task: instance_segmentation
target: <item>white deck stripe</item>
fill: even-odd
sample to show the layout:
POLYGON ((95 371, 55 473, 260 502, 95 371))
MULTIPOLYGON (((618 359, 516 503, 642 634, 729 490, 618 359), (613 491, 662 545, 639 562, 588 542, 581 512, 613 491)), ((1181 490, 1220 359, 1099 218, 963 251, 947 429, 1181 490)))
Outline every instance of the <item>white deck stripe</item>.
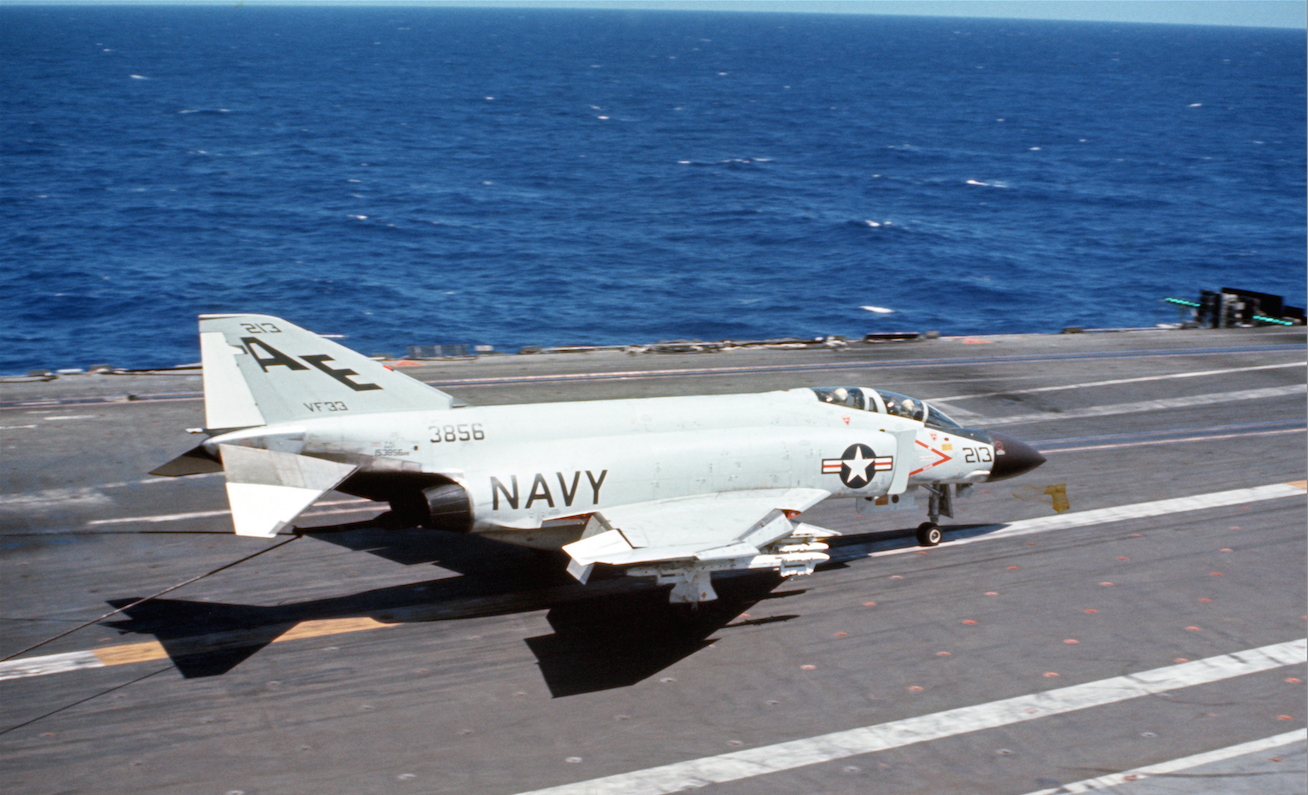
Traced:
POLYGON ((1289 363, 1213 370, 1118 379, 1034 388, 962 395, 949 396, 928 400, 933 403, 939 400, 946 401, 1025 394, 1029 394, 1145 382, 1229 374, 1265 370, 1308 366, 1308 362, 1289 363))
POLYGON ((182 476, 161 476, 138 480, 100 484, 97 488, 117 488, 130 486, 147 485, 166 483, 178 483, 183 477, 189 480, 224 476, 225 472, 219 471, 182 476))
POLYGON ((85 526, 93 526, 130 523, 156 523, 231 515, 229 508, 224 510, 217 510, 138 517, 126 517, 88 521, 85 526))
MULTIPOLYGON (((953 546, 1095 524, 1144 518, 1172 513, 1241 504, 1284 497, 1304 496, 1308 493, 1300 486, 1288 484, 1274 484, 1265 486, 1081 512, 1016 521, 987 534, 942 543, 937 549, 953 546)), ((45 675, 84 668, 101 667, 99 660, 90 652, 75 652, 0 663, 0 680, 45 675)), ((832 550, 832 559, 845 560, 863 556, 874 557, 920 552, 919 546, 902 546, 902 540, 896 539, 865 545, 856 545, 832 550)), ((341 512, 372 510, 368 507, 341 512)), ((347 504, 355 502, 351 500, 336 504, 347 504)))
POLYGON ((1039 451, 1045 455, 1070 452, 1092 451, 1167 444, 1196 442, 1238 438, 1243 438, 1308 432, 1308 428, 1291 428, 1278 430, 1256 431, 1207 436, 1165 438, 1161 439, 1087 446, 1043 449, 1039 451))
POLYGON ((1032 792, 1027 795, 1072 795, 1105 789, 1127 783, 1144 780, 1150 777, 1167 775, 1203 765, 1222 761, 1308 740, 1308 729, 1301 729, 1270 737, 1119 773, 1071 783, 1055 788, 1032 792))
MULTIPOLYGON (((93 526, 130 523, 157 523, 231 515, 230 509, 175 514, 135 517, 127 517, 87 521, 86 526, 93 526)), ((316 505, 323 506, 368 503, 362 507, 308 512, 301 516, 305 517, 363 512, 375 510, 387 510, 387 505, 362 499, 323 502, 316 505)))
POLYGON ((92 652, 88 651, 73 652, 22 659, 0 663, 0 681, 59 673, 83 669, 105 667, 103 662, 92 652))
POLYGON ((1057 412, 1037 412, 1006 417, 988 418, 979 422, 985 427, 1055 420, 1075 419, 1189 407, 1281 397, 1308 393, 1308 384, 1296 384, 1268 388, 1163 399, 1088 407, 1057 412))
POLYGON ((544 789, 520 795, 660 795, 758 776, 1008 725, 1124 701, 1148 695, 1201 685, 1308 661, 1308 641, 1303 639, 1050 691, 772 745, 544 789))
MULTIPOLYGON (((1308 492, 1298 486, 1289 484, 1273 484, 1264 486, 1100 509, 1016 521, 1004 525, 992 532, 942 543, 936 549, 1045 532, 1106 523, 1132 520, 1190 511, 1208 509, 1288 497, 1304 497, 1308 492)), ((902 540, 890 540, 869 545, 868 557, 875 557, 918 552, 922 548, 918 546, 901 547, 902 540), (894 544, 895 548, 884 549, 880 546, 894 544)))

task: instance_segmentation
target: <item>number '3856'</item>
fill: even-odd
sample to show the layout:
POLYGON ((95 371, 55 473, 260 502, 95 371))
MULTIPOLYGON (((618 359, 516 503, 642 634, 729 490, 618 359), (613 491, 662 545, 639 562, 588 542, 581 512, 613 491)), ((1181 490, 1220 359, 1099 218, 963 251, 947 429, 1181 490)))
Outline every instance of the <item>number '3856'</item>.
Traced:
POLYGON ((470 424, 465 424, 438 426, 430 427, 431 437, 431 442, 435 443, 478 440, 484 440, 485 434, 482 426, 479 422, 470 424))

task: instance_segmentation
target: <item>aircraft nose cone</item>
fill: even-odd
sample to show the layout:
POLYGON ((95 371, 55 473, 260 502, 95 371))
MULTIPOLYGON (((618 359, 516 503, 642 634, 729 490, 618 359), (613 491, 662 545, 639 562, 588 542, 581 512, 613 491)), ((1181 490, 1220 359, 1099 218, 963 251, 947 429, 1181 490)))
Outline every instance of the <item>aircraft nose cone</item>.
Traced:
POLYGON ((987 481, 996 481, 1021 475, 1043 464, 1047 459, 1032 447, 1017 439, 1003 434, 992 432, 990 433, 995 450, 995 462, 987 481))

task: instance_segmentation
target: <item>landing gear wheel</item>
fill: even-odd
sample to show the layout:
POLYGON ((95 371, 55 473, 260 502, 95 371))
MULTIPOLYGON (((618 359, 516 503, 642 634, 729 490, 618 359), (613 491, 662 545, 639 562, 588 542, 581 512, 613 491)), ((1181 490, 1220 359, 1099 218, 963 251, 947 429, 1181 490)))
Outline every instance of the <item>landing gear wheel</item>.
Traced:
POLYGON ((939 545, 942 539, 942 533, 938 525, 931 522, 926 522, 919 526, 916 532, 916 539, 921 546, 928 547, 933 547, 939 545))

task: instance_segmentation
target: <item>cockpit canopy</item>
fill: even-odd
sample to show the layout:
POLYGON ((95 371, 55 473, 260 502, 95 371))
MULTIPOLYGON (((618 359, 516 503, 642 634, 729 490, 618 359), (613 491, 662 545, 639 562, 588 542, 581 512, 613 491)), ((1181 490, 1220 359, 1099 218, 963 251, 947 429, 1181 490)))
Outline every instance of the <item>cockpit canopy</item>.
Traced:
POLYGON ((894 392, 864 387, 843 387, 821 387, 811 389, 820 401, 865 411, 888 414, 924 423, 929 426, 949 430, 963 427, 944 412, 924 401, 894 392))

